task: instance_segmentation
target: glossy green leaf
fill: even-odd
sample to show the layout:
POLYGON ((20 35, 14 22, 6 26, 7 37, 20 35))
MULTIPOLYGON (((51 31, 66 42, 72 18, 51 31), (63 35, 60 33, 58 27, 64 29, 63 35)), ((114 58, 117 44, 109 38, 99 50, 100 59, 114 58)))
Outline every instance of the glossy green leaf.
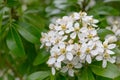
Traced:
POLYGON ((120 80, 120 76, 114 79, 115 80, 120 80))
POLYGON ((105 3, 110 2, 116 2, 120 1, 120 0, 106 0, 104 1, 105 3))
POLYGON ((120 49, 117 47, 112 50, 117 54, 115 55, 120 55, 120 49))
POLYGON ((38 65, 43 63, 47 61, 49 56, 49 54, 43 53, 47 55, 38 54, 34 61, 33 65, 38 65))
POLYGON ((119 76, 120 76, 120 72, 116 65, 109 63, 108 63, 106 68, 102 68, 101 65, 102 67, 102 63, 96 62, 96 63, 91 65, 91 68, 94 73, 94 74, 105 77, 113 79, 119 76))
POLYGON ((1 33, 1 32, 2 20, 3 15, 1 13, 0 16, 0 35, 1 33))
POLYGON ((8 33, 6 41, 7 43, 7 45, 10 51, 15 55, 20 57, 25 56, 25 53, 23 45, 20 37, 15 29, 11 28, 8 33))
POLYGON ((26 23, 19 23, 21 24, 16 24, 14 25, 18 28, 17 29, 23 38, 24 38, 28 41, 32 43, 40 43, 39 39, 40 41, 40 33, 38 29, 34 26, 30 24, 26 23))
POLYGON ((78 78, 81 80, 95 80, 95 79, 92 72, 90 68, 83 68, 82 71, 81 76, 78 78))
POLYGON ((18 3, 19 5, 18 0, 7 0, 7 6, 9 7, 13 7, 18 5, 18 3))
POLYGON ((96 80, 114 80, 112 79, 100 76, 96 76, 96 80))
POLYGON ((105 29, 100 29, 96 32, 98 32, 98 36, 99 36, 101 40, 104 40, 105 37, 110 34, 114 34, 111 30, 105 29))
POLYGON ((100 5, 95 7, 89 12, 89 13, 95 15, 108 15, 106 16, 110 15, 108 16, 112 15, 113 16, 114 15, 116 15, 114 16, 119 15, 119 11, 116 9, 110 6, 100 5), (101 6, 103 7, 100 7, 101 6), (96 14, 94 14, 94 13, 95 13, 96 14))
POLYGON ((39 72, 35 72, 28 76, 27 80, 43 80, 49 76, 50 76, 50 72, 48 71, 37 71, 39 72))

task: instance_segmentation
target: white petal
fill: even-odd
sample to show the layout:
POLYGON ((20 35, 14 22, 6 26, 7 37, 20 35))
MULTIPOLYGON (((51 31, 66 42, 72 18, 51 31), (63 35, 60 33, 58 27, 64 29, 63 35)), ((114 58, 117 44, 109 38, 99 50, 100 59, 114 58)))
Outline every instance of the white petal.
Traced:
POLYGON ((62 35, 64 34, 64 31, 59 31, 59 34, 62 35))
POLYGON ((69 51, 71 51, 73 49, 73 45, 68 45, 70 46, 67 46, 66 50, 69 51))
POLYGON ((62 42, 60 43, 59 44, 60 49, 61 48, 65 48, 65 44, 62 42))
POLYGON ((90 32, 92 33, 91 34, 94 36, 98 33, 96 32, 98 31, 94 30, 90 32))
POLYGON ((71 61, 73 58, 73 54, 71 53, 67 53, 66 56, 67 59, 71 61))
POLYGON ((69 75, 69 76, 73 77, 74 75, 74 70, 73 69, 69 69, 68 73, 69 75))
POLYGON ((94 36, 93 41, 95 41, 99 40, 99 37, 95 37, 94 36))
POLYGON ((83 66, 81 65, 83 64, 79 63, 73 67, 77 68, 81 68, 83 66))
POLYGON ((61 62, 56 62, 55 65, 56 68, 61 68, 61 62))
POLYGON ((100 21, 96 19, 95 20, 94 18, 93 23, 98 23, 100 21))
POLYGON ((120 36, 120 29, 116 31, 115 34, 119 36, 120 36))
POLYGON ((103 60, 102 66, 104 69, 107 65, 107 61, 105 60, 103 60))
POLYGON ((92 56, 96 56, 98 53, 98 51, 94 50, 91 51, 92 56))
POLYGON ((110 44, 109 46, 108 44, 108 49, 112 49, 116 47, 116 45, 114 44, 110 44))
POLYGON ((55 63, 56 59, 54 58, 50 58, 47 63, 50 65, 55 63))
POLYGON ((97 46, 102 47, 103 47, 103 46, 101 41, 97 41, 96 44, 97 46))
POLYGON ((92 62, 91 57, 92 56, 88 55, 86 57, 86 61, 90 64, 92 62))
POLYGON ((65 59, 65 55, 60 55, 57 60, 57 62, 60 62, 64 60, 65 59))
POLYGON ((55 26, 55 30, 61 30, 61 27, 59 26, 55 26))
POLYGON ((107 60, 110 61, 108 62, 115 63, 115 61, 116 61, 114 57, 107 60))
POLYGON ((104 48, 100 48, 102 47, 98 48, 98 52, 103 53, 104 52, 104 48))
POLYGON ((56 72, 54 67, 52 67, 52 75, 55 75, 56 72))
POLYGON ((81 52, 85 53, 83 52, 85 52, 87 48, 87 44, 85 43, 83 43, 81 48, 81 52))
POLYGON ((63 41, 67 39, 69 37, 67 35, 63 37, 62 40, 63 41))
POLYGON ((70 34, 70 37, 73 39, 77 38, 76 37, 76 32, 74 32, 70 34))
POLYGON ((48 42, 47 41, 46 46, 51 46, 51 44, 52 43, 48 42))
POLYGON ((68 71, 68 67, 67 66, 63 66, 63 69, 62 67, 61 72, 65 73, 66 72, 68 71))
POLYGON ((79 23, 77 21, 74 25, 75 28, 79 27, 79 23))
POLYGON ((71 62, 73 65, 77 65, 79 61, 78 57, 79 58, 77 55, 76 58, 75 56, 71 62))
POLYGON ((80 57, 80 59, 84 60, 86 56, 85 52, 84 54, 83 52, 80 57))
POLYGON ((100 61, 104 58, 103 57, 99 55, 99 56, 96 57, 97 62, 98 61, 100 61))
POLYGON ((107 50, 107 53, 110 54, 115 54, 113 51, 109 50, 107 50))

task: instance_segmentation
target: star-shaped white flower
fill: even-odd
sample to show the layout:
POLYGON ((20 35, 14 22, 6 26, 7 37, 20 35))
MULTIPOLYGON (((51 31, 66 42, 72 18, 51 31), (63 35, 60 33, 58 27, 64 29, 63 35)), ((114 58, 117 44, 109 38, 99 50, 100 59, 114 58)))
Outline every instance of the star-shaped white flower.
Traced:
POLYGON ((66 65, 67 66, 63 66, 61 70, 61 72, 65 73, 66 72, 68 71, 68 75, 73 77, 74 75, 74 69, 80 69, 82 66, 82 64, 75 58, 74 57, 72 61, 65 60, 64 62, 66 65))

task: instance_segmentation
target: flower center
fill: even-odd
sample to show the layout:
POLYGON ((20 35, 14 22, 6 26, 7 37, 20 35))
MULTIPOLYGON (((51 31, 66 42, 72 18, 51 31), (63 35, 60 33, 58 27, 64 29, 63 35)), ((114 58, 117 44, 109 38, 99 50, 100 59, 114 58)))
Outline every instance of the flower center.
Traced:
POLYGON ((80 29, 79 26, 77 27, 75 27, 75 31, 78 32, 79 32, 80 29))
POLYGON ((58 54, 56 52, 54 55, 55 58, 58 58, 58 54))
POLYGON ((80 54, 81 56, 81 52, 77 52, 78 57, 80 54))
POLYGON ((71 63, 67 64, 67 67, 71 69, 72 67, 73 69, 73 65, 74 64, 71 63))
POLYGON ((66 26, 65 25, 61 25, 62 30, 66 30, 66 26))
POLYGON ((87 55, 88 54, 90 53, 90 49, 88 47, 86 50, 87 55))
POLYGON ((105 55, 103 55, 105 59, 109 57, 109 55, 106 51, 104 54, 105 55))
POLYGON ((107 44, 103 44, 104 48, 107 48, 109 46, 107 44))
POLYGON ((67 53, 66 52, 66 49, 64 48, 63 48, 59 51, 63 54, 67 53))
POLYGON ((59 39, 57 39, 56 38, 55 43, 59 43, 59 39))
POLYGON ((88 38, 92 39, 90 38, 93 38, 93 36, 94 35, 90 34, 89 33, 88 38))
POLYGON ((89 24, 87 28, 90 30, 92 30, 95 29, 91 26, 89 24))

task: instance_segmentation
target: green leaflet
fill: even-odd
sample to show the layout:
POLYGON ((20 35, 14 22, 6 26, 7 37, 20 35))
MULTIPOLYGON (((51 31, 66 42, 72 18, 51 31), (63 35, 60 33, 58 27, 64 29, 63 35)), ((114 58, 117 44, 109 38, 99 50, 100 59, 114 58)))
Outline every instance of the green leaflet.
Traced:
POLYGON ((50 72, 48 71, 37 71, 39 72, 35 72, 28 76, 27 80, 42 80, 48 77, 49 75, 50 77, 50 72))
POLYGON ((91 70, 88 66, 87 68, 83 68, 82 71, 81 76, 80 74, 79 80, 95 80, 95 79, 91 70))
POLYGON ((104 40, 105 37, 110 34, 114 34, 111 30, 105 29, 100 29, 96 32, 98 32, 98 36, 99 36, 101 40, 104 40))
POLYGON ((28 41, 32 43, 40 43, 39 39, 40 41, 40 34, 39 30, 30 24, 21 22, 20 24, 15 24, 16 27, 18 31, 21 35, 23 38, 24 38, 28 41))
POLYGON ((109 78, 113 79, 119 76, 120 76, 120 72, 118 68, 116 68, 118 67, 113 64, 109 63, 108 63, 106 68, 102 68, 102 66, 101 68, 102 64, 98 62, 96 62, 96 63, 91 65, 92 72, 93 72, 97 75, 109 78))
POLYGON ((10 51, 16 56, 21 57, 25 56, 25 53, 23 45, 20 37, 16 31, 15 29, 11 28, 10 29, 8 33, 6 41, 7 43, 7 45, 10 51))

